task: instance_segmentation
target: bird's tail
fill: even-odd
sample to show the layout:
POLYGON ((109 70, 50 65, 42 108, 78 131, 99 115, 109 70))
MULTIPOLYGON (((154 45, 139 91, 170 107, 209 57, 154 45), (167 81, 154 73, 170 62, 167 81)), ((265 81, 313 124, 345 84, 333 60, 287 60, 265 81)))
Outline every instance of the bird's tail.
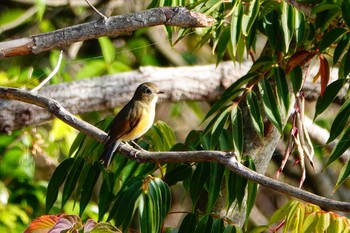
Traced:
POLYGON ((106 146, 103 152, 100 157, 100 160, 107 169, 112 160, 113 156, 113 155, 115 151, 119 145, 120 144, 120 140, 117 140, 117 141, 106 146))

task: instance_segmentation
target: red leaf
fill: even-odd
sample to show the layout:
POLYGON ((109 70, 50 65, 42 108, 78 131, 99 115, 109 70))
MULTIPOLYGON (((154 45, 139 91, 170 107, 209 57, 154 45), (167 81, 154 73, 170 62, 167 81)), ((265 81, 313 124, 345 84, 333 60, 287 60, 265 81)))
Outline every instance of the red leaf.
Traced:
POLYGON ((32 221, 28 227, 24 232, 25 233, 45 233, 47 232, 55 225, 62 215, 63 214, 59 214, 55 215, 44 215, 39 217, 32 221))
POLYGON ((301 51, 298 51, 294 54, 291 57, 288 61, 285 68, 286 72, 287 73, 288 73, 292 70, 298 65, 302 66, 304 65, 314 57, 315 53, 316 52, 312 52, 304 50, 299 50, 301 51))
POLYGON ((329 82, 330 75, 330 71, 329 64, 326 58, 322 55, 319 56, 320 62, 320 68, 319 70, 321 78, 321 89, 320 96, 323 96, 323 94, 329 82))

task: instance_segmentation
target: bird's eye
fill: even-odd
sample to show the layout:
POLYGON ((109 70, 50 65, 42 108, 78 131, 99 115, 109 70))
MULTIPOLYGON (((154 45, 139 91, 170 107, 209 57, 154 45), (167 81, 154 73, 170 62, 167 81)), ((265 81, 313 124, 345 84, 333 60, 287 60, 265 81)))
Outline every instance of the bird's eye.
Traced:
POLYGON ((148 88, 144 91, 148 94, 151 94, 152 93, 151 89, 148 88))

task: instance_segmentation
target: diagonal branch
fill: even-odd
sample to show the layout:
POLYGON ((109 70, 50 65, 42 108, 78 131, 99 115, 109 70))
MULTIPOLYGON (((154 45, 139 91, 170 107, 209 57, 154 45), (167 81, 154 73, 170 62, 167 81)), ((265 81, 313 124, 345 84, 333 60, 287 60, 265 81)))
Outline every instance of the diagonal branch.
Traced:
POLYGON ((38 53, 60 47, 66 46, 75 42, 98 38, 104 36, 115 36, 121 34, 129 33, 139 29, 159 25, 164 25, 184 27, 205 27, 212 26, 214 22, 213 18, 200 13, 190 11, 184 7, 161 7, 124 15, 110 17, 108 18, 76 25, 42 34, 35 35, 28 37, 0 43, 0 59, 3 58, 34 53, 38 53))
MULTIPOLYGON (((346 212, 350 212, 350 203, 338 201, 323 197, 314 194, 281 182, 272 179, 249 169, 238 163, 232 152, 214 151, 193 151, 171 152, 153 152, 139 151, 127 145, 123 145, 118 149, 124 156, 142 163, 150 162, 163 163, 170 163, 210 161, 211 162, 215 161, 224 165, 232 171, 245 178, 264 186, 278 191, 305 201, 313 203, 319 206, 325 210, 336 210, 346 212)), ((106 133, 84 121, 81 120, 71 114, 66 110, 56 101, 45 97, 41 95, 18 89, 12 88, 0 88, 0 98, 16 100, 36 105, 45 108, 51 113, 68 124, 80 131, 92 137, 101 143, 105 139, 106 133)))

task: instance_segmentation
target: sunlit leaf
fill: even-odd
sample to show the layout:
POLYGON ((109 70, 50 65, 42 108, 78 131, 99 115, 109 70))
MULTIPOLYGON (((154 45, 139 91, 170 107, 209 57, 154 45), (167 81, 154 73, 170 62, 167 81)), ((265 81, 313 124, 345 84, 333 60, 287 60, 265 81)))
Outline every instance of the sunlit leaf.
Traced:
POLYGON ((338 43, 338 44, 335 49, 333 55, 333 64, 339 63, 338 62, 340 58, 343 54, 345 50, 349 43, 350 38, 350 34, 349 32, 343 35, 343 36, 338 43))
POLYGON ((116 52, 115 47, 111 41, 108 37, 99 37, 98 39, 102 52, 103 57, 105 61, 107 64, 111 64, 114 61, 116 52))
POLYGON ((234 106, 231 111, 231 117, 230 115, 231 120, 232 130, 232 136, 234 148, 236 153, 240 155, 242 155, 243 151, 244 140, 243 131, 243 120, 242 113, 241 109, 237 106, 234 106))
POLYGON ((289 49, 289 45, 293 37, 294 31, 294 25, 295 27, 294 18, 294 11, 292 7, 288 3, 284 2, 282 2, 282 8, 281 21, 284 40, 284 47, 285 47, 284 51, 287 52, 289 49))
POLYGON ((48 232, 56 223, 60 218, 61 216, 61 214, 56 214, 58 215, 43 215, 33 220, 28 227, 24 232, 25 233, 48 232))
POLYGON ((349 118, 350 114, 350 100, 348 99, 341 107, 334 120, 331 127, 330 131, 330 135, 328 141, 327 139, 327 143, 329 143, 339 136, 343 130, 344 130, 349 118))
POLYGON ((272 90, 272 88, 268 81, 266 79, 262 79, 259 83, 259 89, 262 97, 263 103, 264 108, 267 116, 271 122, 279 131, 282 134, 283 127, 282 124, 281 116, 277 106, 276 99, 272 90))
POLYGON ((260 2, 259 0, 253 0, 249 2, 248 7, 244 10, 243 14, 242 23, 242 32, 244 36, 248 36, 253 25, 257 17, 259 12, 260 2))
POLYGON ((230 29, 231 35, 231 42, 233 50, 232 52, 234 57, 236 56, 237 52, 237 50, 238 42, 241 37, 242 30, 241 32, 242 24, 243 8, 242 4, 236 4, 235 7, 231 20, 231 31, 230 29))
POLYGON ((216 121, 212 128, 211 136, 210 147, 211 149, 215 149, 217 143, 220 135, 221 134, 229 116, 228 112, 226 110, 222 112, 216 121))
POLYGON ((278 96, 279 103, 284 113, 284 116, 286 116, 289 110, 290 100, 289 90, 288 85, 284 71, 279 67, 275 67, 274 70, 274 77, 276 81, 277 96, 278 96))

